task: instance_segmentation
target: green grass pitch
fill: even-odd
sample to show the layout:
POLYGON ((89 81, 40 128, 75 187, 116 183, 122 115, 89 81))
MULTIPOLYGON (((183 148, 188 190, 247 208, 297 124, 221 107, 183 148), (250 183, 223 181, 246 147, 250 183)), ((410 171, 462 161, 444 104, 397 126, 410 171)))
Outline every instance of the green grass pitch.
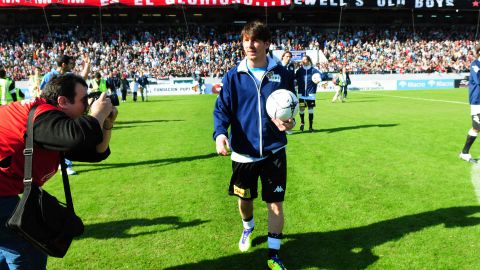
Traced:
MULTIPOLYGON (((315 111, 315 132, 300 133, 297 126, 288 138, 288 179, 285 207, 286 220, 281 255, 288 269, 480 269, 480 205, 472 181, 472 165, 457 158, 471 124, 466 89, 448 89, 435 91, 404 91, 350 92, 347 103, 331 103, 332 93, 318 93, 315 111)), ((214 95, 150 97, 150 102, 122 103, 111 141, 112 156, 98 164, 74 163, 79 175, 70 177, 75 208, 86 224, 85 234, 74 242, 64 259, 49 258, 48 269, 162 269, 179 270, 266 269, 266 207, 261 200, 256 200, 254 246, 250 252, 241 254, 237 247, 242 227, 234 198, 226 194, 231 171, 230 158, 217 156, 212 138, 214 95)), ((63 199, 61 178, 58 174, 45 187, 63 199)), ((480 141, 472 147, 472 155, 479 156, 480 141)))

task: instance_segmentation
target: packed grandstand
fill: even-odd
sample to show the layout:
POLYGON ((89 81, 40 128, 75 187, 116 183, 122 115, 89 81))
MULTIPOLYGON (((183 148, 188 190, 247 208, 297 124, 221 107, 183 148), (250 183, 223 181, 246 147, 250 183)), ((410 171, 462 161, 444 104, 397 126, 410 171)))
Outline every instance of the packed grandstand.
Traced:
POLYGON ((112 71, 131 77, 143 70, 152 78, 189 77, 195 74, 205 77, 220 78, 243 57, 238 31, 247 20, 254 19, 266 20, 272 28, 274 35, 271 50, 288 50, 292 51, 319 50, 325 57, 325 61, 319 61, 316 66, 322 71, 336 71, 346 63, 353 74, 456 73, 468 71, 469 64, 473 59, 472 51, 478 34, 477 13, 473 1, 447 1, 441 6, 416 6, 420 1, 376 1, 377 5, 371 4, 358 7, 359 1, 318 1, 318 6, 307 7, 303 6, 275 7, 256 8, 247 6, 227 5, 207 8, 178 6, 137 9, 126 6, 103 7, 99 14, 97 9, 62 7, 57 5, 43 8, 18 8, 19 4, 1 9, 0 19, 5 26, 0 34, 0 64, 14 80, 26 80, 39 66, 43 75, 54 67, 57 55, 66 54, 76 56, 78 68, 82 68, 82 56, 87 53, 92 61, 92 74, 99 72, 106 77, 112 71), (214 18, 218 22, 202 23, 214 14, 221 14, 214 18), (24 23, 15 14, 26 14, 24 23), (436 17, 441 17, 442 25, 436 22, 436 17), (387 20, 381 24, 374 19, 387 20), (323 2, 330 3, 327 7, 321 6, 323 2))

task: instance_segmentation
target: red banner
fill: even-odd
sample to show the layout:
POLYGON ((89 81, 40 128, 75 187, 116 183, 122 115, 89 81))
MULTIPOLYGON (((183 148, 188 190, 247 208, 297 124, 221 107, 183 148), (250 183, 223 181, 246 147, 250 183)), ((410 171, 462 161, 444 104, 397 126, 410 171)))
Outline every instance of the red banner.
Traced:
POLYGON ((106 6, 114 4, 119 4, 129 6, 165 6, 176 5, 199 6, 224 6, 237 4, 251 6, 271 7, 278 6, 285 6, 291 4, 291 0, 0 0, 0 7, 17 7, 21 6, 40 7, 45 7, 52 4, 68 6, 106 6))
POLYGON ((0 7, 44 7, 50 5, 77 6, 88 6, 97 7, 118 4, 129 6, 169 6, 174 5, 197 6, 226 6, 238 4, 248 6, 271 7, 292 5, 302 7, 340 8, 342 7, 351 9, 356 8, 404 9, 428 9, 432 10, 453 9, 458 9, 477 10, 480 6, 480 0, 374 0, 278 0, 0 0, 0 7))

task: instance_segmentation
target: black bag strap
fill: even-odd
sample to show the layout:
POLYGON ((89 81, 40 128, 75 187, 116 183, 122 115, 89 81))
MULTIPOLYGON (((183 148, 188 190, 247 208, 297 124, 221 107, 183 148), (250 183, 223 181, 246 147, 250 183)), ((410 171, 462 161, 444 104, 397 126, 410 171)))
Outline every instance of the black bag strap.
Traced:
POLYGON ((69 183, 68 175, 66 171, 67 166, 63 155, 62 153, 61 163, 60 161, 63 183, 64 187, 64 191, 66 200, 67 208, 74 212, 73 202, 72 199, 69 183))
POLYGON ((34 105, 29 112, 27 123, 26 146, 23 152, 25 158, 24 171, 24 179, 23 181, 25 186, 28 185, 26 184, 31 185, 32 181, 32 171, 33 149, 33 119, 34 113, 38 105, 34 105))
MULTIPOLYGON (((31 188, 32 180, 32 172, 33 150, 33 119, 34 113, 38 105, 34 105, 29 112, 27 123, 26 146, 23 152, 25 158, 24 173, 24 189, 26 190, 31 188)), ((70 189, 68 175, 66 171, 66 167, 65 160, 62 153, 61 160, 61 167, 65 196, 67 208, 74 212, 73 202, 70 189)))

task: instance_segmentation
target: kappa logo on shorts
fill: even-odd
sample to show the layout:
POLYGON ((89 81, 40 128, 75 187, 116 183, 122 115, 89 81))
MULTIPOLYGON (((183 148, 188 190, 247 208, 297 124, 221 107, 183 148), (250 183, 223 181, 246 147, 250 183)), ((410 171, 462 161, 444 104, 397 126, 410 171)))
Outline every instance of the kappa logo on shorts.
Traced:
POLYGON ((279 193, 284 192, 284 188, 283 190, 282 186, 277 186, 275 190, 272 192, 278 192, 279 193))
POLYGON ((474 115, 473 117, 473 121, 480 124, 480 120, 478 115, 474 115))
POLYGON ((250 189, 243 189, 234 185, 234 193, 242 198, 248 199, 252 197, 251 196, 250 189))

